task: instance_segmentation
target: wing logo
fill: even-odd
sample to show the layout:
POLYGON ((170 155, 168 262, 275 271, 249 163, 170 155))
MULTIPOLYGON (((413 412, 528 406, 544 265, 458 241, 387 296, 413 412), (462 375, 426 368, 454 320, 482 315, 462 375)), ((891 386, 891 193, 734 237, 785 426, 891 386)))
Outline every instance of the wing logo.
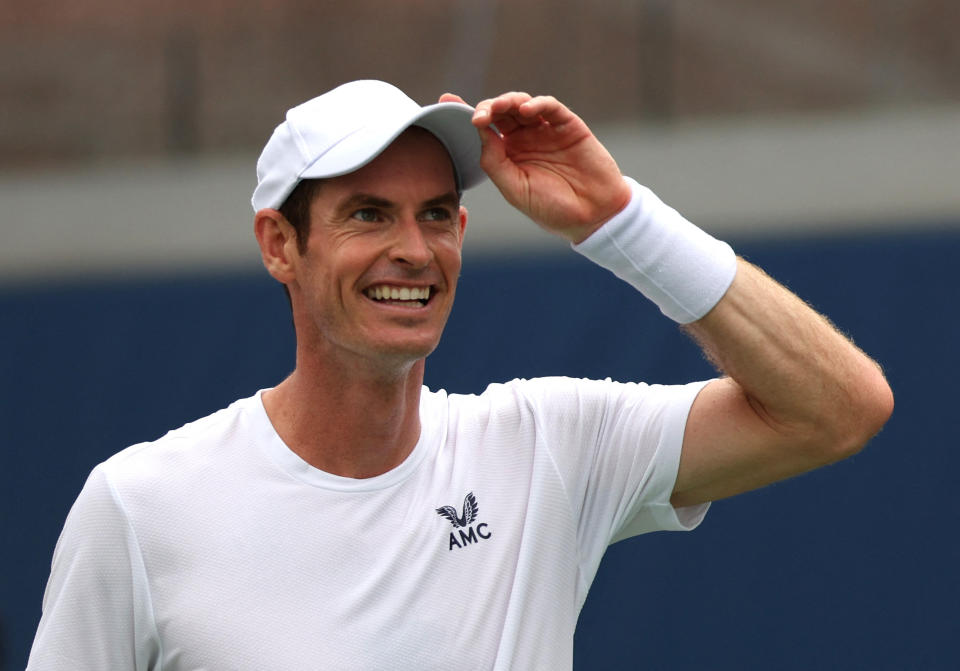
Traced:
POLYGON ((451 523, 454 530, 449 533, 449 550, 456 548, 461 548, 490 538, 492 535, 486 523, 479 523, 474 528, 473 524, 477 519, 479 508, 477 500, 473 492, 469 492, 464 499, 462 511, 460 515, 454 506, 446 505, 435 509, 436 513, 451 523))
POLYGON ((457 510, 452 506, 447 505, 436 509, 437 513, 448 520, 455 529, 470 526, 476 518, 479 511, 479 507, 474 494, 471 492, 466 495, 463 505, 463 514, 457 517, 457 510))

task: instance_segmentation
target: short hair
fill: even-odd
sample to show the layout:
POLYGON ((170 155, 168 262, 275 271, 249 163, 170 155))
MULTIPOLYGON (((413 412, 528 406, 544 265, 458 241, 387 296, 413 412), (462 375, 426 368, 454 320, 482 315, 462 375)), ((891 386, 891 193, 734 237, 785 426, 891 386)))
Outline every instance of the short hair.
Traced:
POLYGON ((324 180, 320 179, 304 179, 299 182, 278 209, 281 213, 293 227, 297 238, 297 248, 301 256, 306 252, 310 230, 310 214, 311 206, 324 180))
MULTIPOLYGON (((311 206, 324 180, 320 179, 306 179, 300 181, 280 206, 278 210, 291 225, 295 233, 298 251, 301 256, 306 253, 310 231, 310 216, 311 206)), ((283 284, 283 289, 291 309, 293 308, 291 296, 287 285, 283 284)))

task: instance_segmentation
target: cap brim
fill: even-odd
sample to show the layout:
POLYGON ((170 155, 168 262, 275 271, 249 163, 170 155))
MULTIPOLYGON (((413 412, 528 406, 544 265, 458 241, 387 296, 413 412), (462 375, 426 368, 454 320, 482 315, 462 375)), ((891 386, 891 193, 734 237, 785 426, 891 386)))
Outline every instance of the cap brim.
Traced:
POLYGON ((419 109, 415 114, 392 119, 388 122, 363 126, 343 139, 319 157, 301 172, 300 179, 324 178, 334 177, 352 172, 364 166, 385 150, 398 136, 411 126, 423 127, 439 139, 448 151, 459 179, 461 189, 466 189, 481 183, 486 176, 479 164, 481 149, 479 134, 472 124, 473 108, 461 103, 437 103, 419 109))

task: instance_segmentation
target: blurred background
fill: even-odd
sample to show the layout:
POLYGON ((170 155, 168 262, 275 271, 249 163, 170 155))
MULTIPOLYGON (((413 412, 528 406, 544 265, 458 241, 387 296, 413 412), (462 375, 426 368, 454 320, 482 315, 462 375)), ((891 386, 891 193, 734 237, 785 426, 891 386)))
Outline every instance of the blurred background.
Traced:
MULTIPOLYGON (((578 669, 960 669, 958 501, 957 419, 952 400, 958 364, 957 270, 960 258, 960 4, 947 0, 759 1, 575 0, 352 0, 124 1, 6 0, 0 8, 0 548, 0 669, 23 669, 37 622, 52 551, 67 511, 93 465, 112 454, 278 382, 293 366, 293 342, 284 295, 258 264, 249 203, 259 151, 286 109, 349 79, 376 78, 394 82, 423 104, 449 89, 473 102, 508 89, 554 94, 587 120, 627 172, 822 310, 884 365, 898 399, 894 418, 866 451, 842 464, 715 505, 703 526, 692 534, 656 534, 612 546, 581 616, 575 648, 578 669)), ((466 195, 471 214, 460 293, 444 342, 427 364, 427 384, 458 392, 479 392, 491 381, 551 374, 680 383, 714 374, 693 345, 649 304, 512 212, 487 184, 466 195)))

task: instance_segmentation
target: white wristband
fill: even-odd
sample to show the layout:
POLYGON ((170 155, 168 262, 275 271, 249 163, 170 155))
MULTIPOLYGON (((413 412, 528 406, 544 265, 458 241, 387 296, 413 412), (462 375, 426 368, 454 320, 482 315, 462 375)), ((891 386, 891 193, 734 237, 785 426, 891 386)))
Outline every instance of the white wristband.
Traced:
POLYGON ((629 178, 625 178, 634 193, 628 205, 573 249, 632 285, 656 304, 665 315, 682 324, 690 323, 699 319, 709 312, 724 295, 736 274, 736 255, 728 244, 714 238, 685 219, 675 210, 664 203, 649 189, 629 178))

